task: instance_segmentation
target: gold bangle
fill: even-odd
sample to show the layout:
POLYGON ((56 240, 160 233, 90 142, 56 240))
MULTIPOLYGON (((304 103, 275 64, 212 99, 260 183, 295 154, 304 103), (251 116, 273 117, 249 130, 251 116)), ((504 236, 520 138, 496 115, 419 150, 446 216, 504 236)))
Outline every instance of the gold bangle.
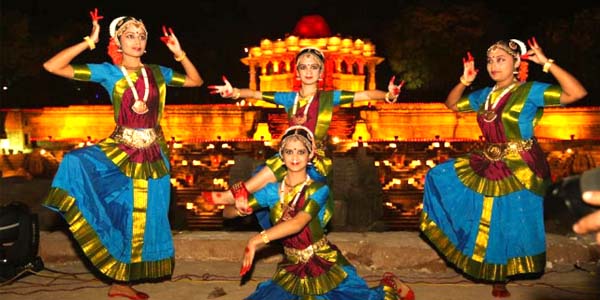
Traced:
POLYGON ((94 50, 95 48, 95 43, 89 36, 85 36, 83 39, 86 41, 90 50, 94 50))
POLYGON ((235 91, 232 97, 232 99, 236 100, 239 99, 240 95, 241 97, 241 92, 238 88, 236 93, 235 91))
POLYGON ((177 62, 181 62, 182 60, 186 58, 186 52, 182 51, 182 54, 179 56, 175 56, 174 58, 177 62))
POLYGON ((551 67, 554 62, 554 60, 553 59, 549 59, 545 62, 547 63, 544 63, 543 67, 543 71, 544 73, 548 73, 549 72, 549 68, 551 67))
POLYGON ((470 82, 464 79, 462 75, 460 78, 459 77, 461 83, 466 86, 469 86, 473 83, 471 82, 470 82))
POLYGON ((263 242, 265 243, 263 244, 269 244, 270 240, 267 235, 265 230, 264 230, 260 232, 261 237, 263 242))
POLYGON ((385 95, 384 100, 388 103, 395 103, 397 99, 397 97, 396 97, 392 99, 389 98, 390 94, 389 90, 385 95))

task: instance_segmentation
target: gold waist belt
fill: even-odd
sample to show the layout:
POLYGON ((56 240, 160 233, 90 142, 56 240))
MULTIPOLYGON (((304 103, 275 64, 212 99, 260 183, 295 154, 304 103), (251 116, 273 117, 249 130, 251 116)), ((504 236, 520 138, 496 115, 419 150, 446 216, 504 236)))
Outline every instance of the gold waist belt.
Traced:
POLYGON ((504 143, 486 143, 483 149, 483 153, 486 158, 492 161, 496 161, 500 160, 506 156, 510 154, 514 154, 525 151, 529 151, 533 144, 533 138, 528 140, 512 141, 504 143))
POLYGON ((163 133, 160 127, 154 128, 132 128, 121 126, 117 126, 113 132, 110 136, 112 138, 119 143, 120 143, 132 148, 139 149, 147 148, 155 142, 157 138, 161 137, 163 133))
POLYGON ((314 255, 315 252, 329 244, 325 236, 323 238, 304 249, 299 249, 287 247, 284 247, 284 252, 288 259, 294 262, 299 263, 304 263, 308 262, 310 258, 314 255))

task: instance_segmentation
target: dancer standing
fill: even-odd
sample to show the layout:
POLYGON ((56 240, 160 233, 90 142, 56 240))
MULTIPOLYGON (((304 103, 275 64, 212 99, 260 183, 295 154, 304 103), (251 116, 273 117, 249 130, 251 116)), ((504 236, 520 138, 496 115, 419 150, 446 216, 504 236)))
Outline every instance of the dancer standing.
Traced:
POLYGON ((44 63, 44 68, 50 73, 70 79, 98 82, 108 91, 113 106, 116 126, 112 134, 97 144, 72 151, 65 155, 54 179, 48 196, 42 204, 58 212, 65 218, 74 237, 89 260, 111 283, 108 295, 112 297, 123 297, 131 299, 148 299, 148 294, 132 289, 131 284, 136 281, 163 278, 171 275, 174 267, 174 250, 168 216, 170 197, 170 170, 167 145, 160 126, 160 121, 166 100, 166 86, 183 87, 200 87, 203 81, 195 67, 186 55, 172 29, 163 27, 162 39, 186 73, 180 74, 167 67, 142 63, 141 59, 146 49, 148 33, 144 24, 134 17, 120 17, 113 20, 109 28, 110 34, 109 53, 114 63, 72 65, 71 61, 85 50, 94 50, 99 38, 101 17, 96 9, 90 13, 93 24, 91 34, 82 41, 61 51, 44 63))
POLYGON ((546 263, 545 229, 543 219, 543 197, 550 180, 549 168, 542 150, 534 136, 534 128, 542 115, 543 107, 571 103, 584 97, 587 92, 577 79, 546 56, 534 37, 529 42, 528 52, 524 43, 518 40, 498 41, 487 49, 487 70, 496 85, 477 90, 463 97, 464 90, 475 80, 477 73, 471 53, 463 60, 464 70, 459 83, 449 92, 445 105, 453 111, 475 111, 485 143, 482 151, 475 151, 467 155, 446 161, 430 170, 426 176, 423 209, 420 228, 424 234, 446 260, 474 279, 493 283, 492 294, 496 297, 506 297, 511 296, 506 287, 507 280, 517 274, 542 274, 546 263), (543 71, 551 73, 559 85, 525 81, 527 72, 525 59, 543 66, 543 71))

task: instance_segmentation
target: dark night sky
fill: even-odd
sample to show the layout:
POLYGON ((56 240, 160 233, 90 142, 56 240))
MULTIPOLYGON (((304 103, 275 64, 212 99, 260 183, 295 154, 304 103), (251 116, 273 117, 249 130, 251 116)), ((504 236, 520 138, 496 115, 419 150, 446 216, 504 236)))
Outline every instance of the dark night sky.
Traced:
MULTIPOLYGON (((151 4, 147 1, 89 1, 1 0, 2 12, 17 10, 30 17, 30 28, 33 36, 58 37, 68 31, 73 38, 66 40, 62 46, 50 49, 35 62, 40 66, 44 61, 63 48, 78 42, 80 38, 89 34, 91 24, 88 12, 96 6, 105 18, 101 22, 101 41, 95 51, 82 53, 74 62, 98 62, 110 60, 105 52, 108 35, 108 25, 113 18, 125 15, 130 15, 143 19, 150 34, 150 40, 143 61, 147 63, 158 63, 181 71, 180 65, 174 61, 170 52, 159 40, 162 24, 173 28, 185 50, 205 79, 205 85, 198 89, 169 89, 170 103, 194 102, 198 103, 223 101, 219 97, 210 95, 206 86, 212 84, 221 84, 221 75, 225 74, 235 86, 248 86, 248 68, 239 61, 245 55, 243 47, 258 46, 262 38, 278 39, 292 32, 297 21, 304 15, 319 14, 326 19, 333 34, 339 34, 344 37, 371 39, 377 47, 378 54, 382 53, 381 44, 376 33, 382 30, 382 20, 388 20, 395 17, 395 13, 408 1, 380 0, 365 1, 352 5, 350 1, 317 1, 313 0, 295 1, 269 0, 265 1, 223 0, 193 1, 163 1, 162 5, 151 4)), ((104 90, 99 85, 88 83, 71 83, 67 80, 48 74, 42 70, 39 79, 46 91, 32 88, 33 97, 44 97, 39 103, 50 105, 94 103, 108 103, 104 90), (98 94, 100 99, 81 100, 78 93, 79 88, 85 94, 98 94)), ((568 1, 559 8, 551 6, 547 1, 533 1, 523 2, 498 2, 497 13, 508 15, 528 15, 533 23, 544 17, 551 17, 555 15, 567 15, 587 4, 587 1, 568 1)), ((385 61, 377 67, 377 87, 384 89, 388 79, 393 73, 385 61)), ((437 101, 443 101, 445 94, 440 94, 437 101)), ((453 1, 469 3, 473 1, 453 1)), ((452 1, 436 1, 448 3, 452 1)))

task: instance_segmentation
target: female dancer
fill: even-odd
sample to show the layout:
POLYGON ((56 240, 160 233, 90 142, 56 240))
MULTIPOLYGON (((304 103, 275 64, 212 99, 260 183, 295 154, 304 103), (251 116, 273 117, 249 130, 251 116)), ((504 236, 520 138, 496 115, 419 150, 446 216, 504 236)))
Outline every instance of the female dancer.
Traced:
MULTIPOLYGON (((388 102, 396 102, 404 82, 395 85, 393 76, 388 84, 388 93, 378 90, 373 90, 354 92, 336 90, 332 91, 318 91, 318 83, 322 78, 324 71, 325 56, 318 48, 307 47, 300 50, 296 56, 295 65, 297 76, 301 82, 301 89, 296 92, 265 92, 235 88, 224 78, 225 85, 217 86, 213 85, 209 86, 213 93, 219 93, 222 97, 235 99, 244 98, 259 99, 284 106, 289 118, 289 126, 302 125, 314 132, 317 145, 317 149, 309 171, 316 180, 325 180, 332 168, 331 160, 326 157, 324 147, 334 107, 340 105, 358 101, 377 100, 384 100, 388 102)), ((267 160, 266 164, 269 168, 263 168, 248 180, 234 184, 229 191, 204 193, 204 198, 209 202, 217 198, 238 199, 238 208, 245 207, 247 195, 258 190, 270 182, 281 181, 286 171, 281 160, 276 155, 267 160)))
MULTIPOLYGON (((267 300, 272 299, 342 299, 346 300, 359 299, 414 299, 414 292, 395 276, 386 272, 378 287, 370 288, 336 246, 327 240, 325 229, 327 223, 324 219, 325 205, 329 198, 329 188, 326 184, 313 180, 307 172, 307 165, 315 154, 316 144, 311 131, 307 127, 295 125, 289 128, 282 136, 279 153, 283 164, 287 169, 287 173, 280 182, 269 183, 262 189, 251 197, 249 204, 253 210, 268 206, 270 213, 270 219, 274 226, 250 238, 245 249, 240 276, 246 274, 251 268, 256 250, 274 240, 282 240, 285 260, 279 266, 272 279, 260 283, 257 288, 247 299, 267 300)), ((246 213, 237 209, 233 202, 229 202, 224 211, 224 217, 232 218, 246 213)))
POLYGON ((544 106, 568 104, 584 97, 587 92, 577 79, 546 56, 534 38, 529 41, 529 51, 520 40, 498 41, 487 49, 487 70, 496 85, 477 90, 463 97, 464 90, 475 80, 477 73, 472 55, 463 60, 464 70, 459 83, 450 92, 445 103, 448 108, 454 111, 475 111, 485 142, 483 150, 447 161, 431 169, 426 176, 423 212, 421 218, 421 230, 447 261, 472 278, 493 283, 492 294, 496 297, 510 297, 506 284, 509 277, 521 274, 542 274, 545 266, 545 230, 543 220, 543 195, 550 181, 549 168, 539 144, 533 135, 535 126, 541 117, 544 106), (526 70, 524 59, 543 66, 543 71, 552 73, 559 85, 536 82, 525 82, 526 70))
POLYGON ((145 52, 147 41, 147 32, 143 22, 133 17, 120 17, 111 22, 109 52, 114 63, 75 65, 69 64, 75 57, 87 49, 93 50, 99 38, 100 27, 98 21, 103 18, 95 9, 91 14, 93 27, 90 35, 80 42, 61 51, 44 63, 44 68, 51 73, 70 79, 98 82, 108 91, 114 110, 116 128, 111 135, 97 144, 72 151, 65 155, 54 178, 50 192, 42 204, 61 214, 69 224, 74 237, 91 263, 112 283, 108 293, 109 297, 125 297, 131 299, 147 299, 148 295, 132 288, 130 284, 135 281, 160 278, 172 275, 174 260, 174 251, 168 216, 170 197, 170 169, 166 143, 159 124, 166 98, 166 86, 187 87, 197 87, 202 85, 203 81, 195 67, 182 49, 172 30, 163 27, 164 35, 161 39, 173 53, 176 61, 180 62, 185 72, 185 76, 163 66, 142 63, 141 57, 145 52))

